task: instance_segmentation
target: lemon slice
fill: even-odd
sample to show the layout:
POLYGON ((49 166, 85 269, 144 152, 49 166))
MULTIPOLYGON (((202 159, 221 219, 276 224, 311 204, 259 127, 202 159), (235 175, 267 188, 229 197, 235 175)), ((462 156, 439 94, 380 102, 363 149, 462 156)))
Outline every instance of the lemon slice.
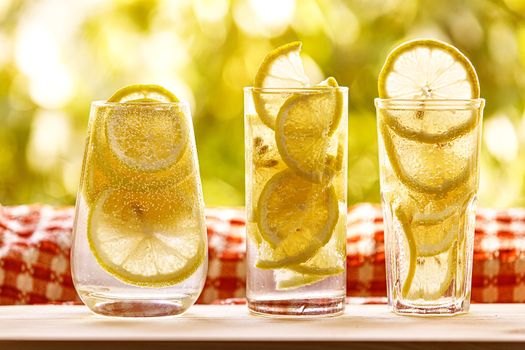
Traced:
MULTIPOLYGON (((473 159, 471 155, 464 156, 460 155, 456 156, 445 151, 442 147, 438 145, 432 150, 427 147, 425 149, 421 149, 411 144, 403 139, 399 140, 399 147, 394 145, 393 137, 395 137, 387 128, 387 124, 379 122, 379 127, 382 141, 392 168, 399 180, 410 189, 418 192, 442 196, 464 184, 468 181, 472 172, 473 159), (420 164, 425 164, 425 169, 421 169, 420 164), (403 157, 399 156, 399 152, 403 152, 403 157)), ((467 139, 462 142, 466 144, 452 145, 449 149, 460 149, 469 150, 467 139)))
POLYGON ((412 228, 411 219, 402 209, 396 208, 395 214, 404 232, 407 241, 407 245, 409 253, 408 270, 405 277, 402 289, 402 296, 411 300, 422 299, 428 301, 437 299, 443 296, 453 279, 456 271, 457 253, 457 243, 458 231, 455 231, 453 238, 445 249, 436 250, 434 255, 430 256, 423 254, 426 252, 418 250, 423 248, 417 244, 421 244, 421 242, 412 228), (423 263, 418 263, 418 258, 424 258, 423 263))
POLYGON ((457 265, 457 243, 454 243, 451 249, 435 257, 425 259, 425 262, 417 265, 414 272, 414 276, 411 281, 411 284, 404 289, 404 297, 410 300, 414 300, 421 299, 427 301, 432 301, 444 297, 452 282, 456 273, 457 265))
POLYGON ((153 108, 145 110, 139 106, 134 106, 114 110, 106 117, 106 138, 110 149, 117 158, 128 167, 142 171, 157 171, 168 168, 180 159, 187 145, 189 131, 185 122, 185 117, 182 111, 166 111, 153 108))
POLYGON ((142 171, 157 171, 168 167, 177 162, 185 150, 189 131, 185 121, 186 117, 183 111, 177 106, 168 109, 142 106, 152 101, 157 102, 178 102, 177 97, 163 87, 156 85, 131 85, 118 90, 107 102, 134 102, 133 105, 120 108, 112 108, 105 116, 105 137, 110 149, 117 157, 121 161, 130 167, 142 171))
POLYGON ((246 115, 246 140, 252 143, 251 145, 246 145, 246 155, 247 165, 246 173, 251 175, 251 185, 246 188, 247 194, 246 199, 247 219, 250 221, 255 221, 255 214, 257 201, 264 186, 271 178, 276 173, 287 168, 281 158, 275 145, 275 135, 274 131, 265 126, 261 120, 255 115, 246 115))
POLYGON ((285 269, 275 269, 274 272, 274 278, 276 282, 276 290, 288 290, 295 289, 316 283, 326 278, 326 276, 309 275, 285 269))
POLYGON ((307 261, 303 263, 289 267, 290 270, 306 275, 325 276, 332 276, 341 274, 345 271, 346 255, 346 224, 344 221, 344 216, 340 214, 340 218, 330 241, 324 246, 311 258, 307 261))
POLYGON ((277 88, 302 88, 310 86, 309 80, 305 73, 300 55, 302 42, 293 42, 282 46, 274 50, 267 55, 261 64, 255 77, 253 94, 255 110, 263 122, 269 127, 273 129, 278 111, 281 106, 288 97, 281 92, 262 92, 256 89, 277 88))
POLYGON ((423 257, 435 256, 447 250, 457 241, 460 224, 458 215, 455 215, 446 221, 448 222, 432 225, 413 225, 412 229, 412 233, 416 242, 417 254, 423 257))
POLYGON ((334 145, 334 141, 331 137, 337 128, 341 119, 343 104, 341 93, 336 89, 338 83, 332 78, 328 78, 326 84, 329 88, 306 94, 295 95, 289 98, 281 107, 275 125, 275 135, 277 147, 283 160, 289 167, 302 176, 311 181, 319 183, 331 178, 333 174, 326 165, 330 160, 327 155, 330 147, 334 145))
POLYGON ((122 88, 116 91, 107 101, 110 102, 126 103, 131 102, 138 103, 167 102, 179 102, 178 98, 168 90, 159 85, 145 84, 134 84, 122 88))
POLYGON ((477 110, 472 110, 468 109, 459 111, 430 110, 425 107, 425 103, 421 102, 421 110, 380 110, 382 121, 393 131, 399 136, 407 139, 427 144, 438 143, 446 143, 454 140, 467 134, 479 124, 480 114, 477 110))
MULTIPOLYGON (((190 138, 189 116, 184 108, 176 104, 158 106, 152 103, 132 102, 121 106, 102 106, 98 108, 92 124, 93 134, 90 144, 94 154, 107 177, 116 185, 123 186, 137 190, 153 190, 179 181, 196 172, 193 145, 190 138)), ((136 93, 145 93, 143 86, 137 86, 141 88, 136 93)), ((128 93, 132 95, 132 87, 125 88, 128 93)))
POLYGON ((404 228, 409 228, 410 234, 415 243, 416 253, 417 257, 427 257, 437 255, 449 249, 457 241, 460 228, 460 215, 462 208, 457 206, 452 205, 439 213, 432 212, 428 213, 415 212, 411 212, 409 208, 405 207, 404 211, 406 215, 399 214, 398 219, 404 228))
POLYGON ((379 97, 394 99, 468 99, 479 98, 480 91, 478 78, 474 68, 468 59, 456 48, 441 41, 430 39, 419 39, 404 43, 394 49, 388 56, 378 78, 379 97))
POLYGON ((426 257, 431 256, 435 256, 449 250, 455 242, 461 239, 464 220, 463 216, 472 200, 474 196, 473 194, 467 194, 463 192, 460 199, 446 198, 440 201, 429 201, 426 205, 426 210, 416 210, 412 216, 412 232, 415 238, 418 256, 426 257))
POLYGON ((181 192, 176 188, 168 191, 141 193, 110 189, 103 192, 88 215, 88 239, 91 250, 100 266, 120 280, 129 284, 148 287, 162 287, 176 284, 188 278, 204 263, 206 255, 204 218, 192 208, 199 199, 194 198, 185 191, 181 192))
POLYGON ((267 183, 263 189, 258 201, 256 216, 257 225, 262 239, 258 250, 259 256, 255 266, 260 268, 269 269, 280 268, 305 262, 330 240, 339 216, 337 198, 333 186, 326 187, 307 181, 296 175, 290 170, 285 170, 274 175, 267 183))
POLYGON ((410 223, 410 219, 403 209, 402 210, 400 206, 395 209, 395 215, 401 225, 401 227, 405 236, 408 249, 409 256, 408 263, 408 269, 404 282, 403 280, 402 294, 405 298, 411 287, 414 277, 416 269, 417 259, 417 248, 413 233, 411 227, 410 223))

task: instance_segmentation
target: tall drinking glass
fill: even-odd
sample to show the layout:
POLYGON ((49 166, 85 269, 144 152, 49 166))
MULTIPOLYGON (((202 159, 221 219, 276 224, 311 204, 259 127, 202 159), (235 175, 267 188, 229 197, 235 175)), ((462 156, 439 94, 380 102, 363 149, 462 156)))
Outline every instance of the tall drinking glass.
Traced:
POLYGON ((246 204, 247 212, 247 297, 249 310, 256 314, 300 316, 333 315, 343 312, 345 296, 346 229, 347 157, 347 88, 334 86, 321 86, 312 88, 290 89, 266 88, 244 88, 245 116, 246 204))
POLYGON ((459 100, 411 100, 375 99, 379 140, 380 182, 385 224, 385 244, 389 303, 394 312, 402 314, 454 314, 468 311, 470 303, 476 197, 479 175, 479 161, 483 99, 459 100))
POLYGON ((137 102, 116 103, 96 102, 92 103, 80 186, 77 200, 72 253, 72 268, 74 284, 83 302, 95 313, 112 316, 160 316, 181 314, 195 302, 203 287, 207 266, 207 245, 202 194, 191 116, 186 102, 156 102, 150 99, 142 99, 137 102))

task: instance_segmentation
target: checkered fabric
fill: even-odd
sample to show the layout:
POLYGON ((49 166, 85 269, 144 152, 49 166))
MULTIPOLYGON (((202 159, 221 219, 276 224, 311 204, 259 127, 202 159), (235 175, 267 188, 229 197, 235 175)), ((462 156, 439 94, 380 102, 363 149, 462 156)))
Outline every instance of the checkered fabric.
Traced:
MULTIPOLYGON (((18 206, 14 207, 0 207, 0 304, 24 304, 74 302, 79 301, 72 284, 70 272, 69 253, 74 212, 72 208, 55 209, 48 206, 18 206)), ((525 302, 525 209, 511 209, 503 210, 483 209, 478 212, 476 223, 472 296, 473 302, 525 302)), ((209 269, 205 287, 198 303, 240 303, 245 294, 245 228, 244 213, 242 209, 214 208, 206 211, 209 246, 209 269)), ((347 239, 347 294, 353 301, 370 302, 384 301, 386 292, 384 252, 383 243, 383 222, 380 207, 376 205, 362 204, 349 208, 347 239)))
MULTIPOLYGON (((518 303, 525 302, 525 208, 521 209, 478 209, 476 217, 471 301, 485 303, 518 303)), ((379 205, 361 204, 349 209, 347 235, 347 292, 348 296, 369 297, 384 296, 386 289, 385 276, 386 272, 385 265, 383 222, 381 209, 379 205)))
POLYGON ((0 207, 0 305, 11 304, 34 304, 73 301, 78 300, 71 278, 69 258, 74 208, 55 209, 48 206, 18 206, 16 207, 0 207))

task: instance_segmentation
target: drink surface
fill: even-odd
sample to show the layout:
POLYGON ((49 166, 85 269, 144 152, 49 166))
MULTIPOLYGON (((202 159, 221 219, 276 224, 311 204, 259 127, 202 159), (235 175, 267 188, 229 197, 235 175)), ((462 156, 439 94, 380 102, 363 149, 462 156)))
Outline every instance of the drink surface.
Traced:
POLYGON ((202 194, 192 127, 188 109, 184 104, 145 101, 138 103, 93 103, 77 204, 73 253, 73 273, 75 285, 83 301, 97 312, 105 314, 119 314, 118 302, 128 300, 141 316, 153 316, 180 313, 193 304, 202 289, 206 272, 206 235, 202 194), (137 307, 141 302, 150 304, 137 307), (112 309, 103 306, 110 303, 112 309))

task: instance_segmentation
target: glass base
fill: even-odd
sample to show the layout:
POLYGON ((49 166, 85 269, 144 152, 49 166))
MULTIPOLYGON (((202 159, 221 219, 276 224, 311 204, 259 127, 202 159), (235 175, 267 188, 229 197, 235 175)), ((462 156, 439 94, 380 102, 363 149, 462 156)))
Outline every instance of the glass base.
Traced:
POLYGON ((391 305, 391 310, 395 313, 400 315, 417 316, 452 316, 469 312, 470 303, 466 301, 456 303, 427 305, 405 303, 398 301, 391 305))
POLYGON ((301 299, 277 300, 252 300, 248 299, 248 308, 253 315, 265 316, 302 317, 328 317, 340 315, 344 312, 345 302, 345 297, 339 297, 337 298, 301 299))
POLYGON ((97 314, 116 317, 157 317, 172 316, 182 314, 194 303, 196 298, 192 296, 184 298, 149 299, 137 298, 123 298, 105 295, 101 293, 80 293, 82 301, 88 306, 90 310, 97 314))

